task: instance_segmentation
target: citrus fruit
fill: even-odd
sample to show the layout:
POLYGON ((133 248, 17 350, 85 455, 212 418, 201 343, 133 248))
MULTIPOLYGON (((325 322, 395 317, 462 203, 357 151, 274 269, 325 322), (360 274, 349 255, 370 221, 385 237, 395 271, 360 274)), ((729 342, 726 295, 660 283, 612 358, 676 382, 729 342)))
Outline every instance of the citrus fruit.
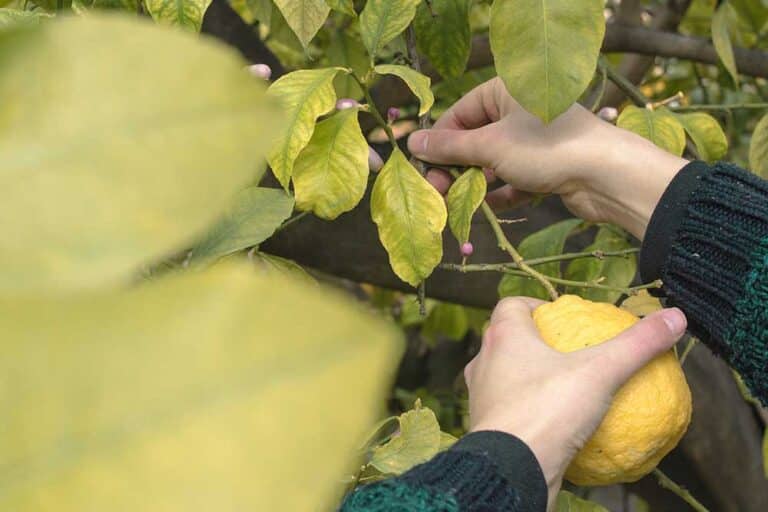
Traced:
MULTIPOLYGON (((679 363, 672 350, 652 360, 618 390, 605 417, 591 438, 573 460, 565 474, 566 479, 577 485, 603 485, 635 481, 652 471, 669 451, 676 446, 688 427, 692 412, 691 393, 679 363)), ((639 320, 635 315, 609 304, 592 302, 573 295, 565 295, 553 302, 542 305, 534 311, 533 317, 544 341, 560 352, 570 352, 602 343, 616 336, 639 320)))

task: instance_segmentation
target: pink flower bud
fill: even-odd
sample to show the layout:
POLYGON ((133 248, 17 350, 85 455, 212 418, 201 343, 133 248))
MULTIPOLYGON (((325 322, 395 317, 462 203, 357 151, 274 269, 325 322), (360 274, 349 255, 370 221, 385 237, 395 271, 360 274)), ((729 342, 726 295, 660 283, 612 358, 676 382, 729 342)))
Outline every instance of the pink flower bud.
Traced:
POLYGON ((468 257, 472 255, 474 251, 473 243, 469 242, 464 242, 466 243, 461 244, 460 249, 461 255, 464 257, 468 257))
POLYGON ((370 170, 376 172, 380 170, 384 165, 383 161, 381 157, 373 148, 369 147, 368 163, 370 170))
POLYGON ((598 111, 597 116, 603 120, 607 122, 614 122, 618 116, 618 112, 616 108, 610 107, 603 107, 598 111))
POLYGON ((271 77, 272 71, 268 65, 264 64, 255 64, 248 67, 249 72, 254 76, 262 79, 267 80, 271 77))
POLYGON ((359 103, 355 100, 351 98, 340 98, 336 103, 336 110, 343 110, 351 108, 355 108, 359 106, 359 103))
POLYGON ((387 111, 387 118, 389 122, 391 122, 395 121, 400 118, 401 113, 399 109, 395 107, 390 107, 387 111))

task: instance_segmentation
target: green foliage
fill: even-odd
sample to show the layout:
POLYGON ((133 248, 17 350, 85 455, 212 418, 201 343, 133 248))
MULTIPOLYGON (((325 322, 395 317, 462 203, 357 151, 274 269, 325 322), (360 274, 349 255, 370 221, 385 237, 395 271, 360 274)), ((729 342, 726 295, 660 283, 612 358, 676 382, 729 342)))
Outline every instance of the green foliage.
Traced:
POLYGON ((472 219, 475 213, 482 203, 486 195, 487 185, 483 171, 478 168, 470 168, 457 178, 451 187, 446 198, 449 226, 454 236, 460 244, 469 241, 472 219))
POLYGON ((20 11, 20 10, 5 8, 0 8, 0 32, 10 27, 34 26, 38 25, 43 20, 52 16, 43 12, 20 11))
MULTIPOLYGON (((578 219, 570 219, 556 223, 526 237, 518 246, 518 250, 524 259, 528 259, 558 255, 562 253, 567 238, 574 229, 582 222, 578 219)), ((505 273, 499 284, 498 291, 500 297, 520 295, 545 299, 549 299, 549 295, 542 285, 530 278, 517 276, 505 273)), ((543 274, 554 277, 560 277, 561 273, 560 262, 552 262, 535 266, 537 270, 543 274)))
MULTIPOLYGON (((566 278, 570 280, 589 282, 594 282, 600 279, 600 284, 604 285, 624 288, 629 286, 633 280, 637 271, 636 256, 633 254, 626 257, 586 258, 574 260, 568 265, 566 272, 566 278)), ((610 226, 600 228, 595 237, 594 242, 583 251, 618 251, 631 248, 632 244, 628 241, 627 236, 617 228, 610 226)), ((569 288, 566 292, 580 295, 589 300, 602 302, 615 303, 623 293, 617 291, 589 288, 569 288)))
POLYGON ((731 37, 732 27, 736 13, 728 0, 720 4, 712 18, 712 23, 711 30, 713 43, 720 59, 737 86, 739 85, 739 78, 734 55, 731 37))
POLYGON ((194 264, 207 263, 221 257, 259 244, 271 236, 284 220, 288 218, 293 210, 294 199, 281 190, 253 186, 245 189, 237 194, 230 209, 196 246, 190 256, 190 262, 194 264))
POLYGON ((212 0, 143 0, 145 7, 154 20, 160 23, 180 27, 187 30, 198 31, 200 30, 205 12, 210 4, 212 0))
POLYGON ((624 108, 617 121, 617 126, 633 132, 651 141, 658 146, 676 155, 682 155, 685 148, 685 131, 681 122, 664 107, 656 109, 642 108, 631 105, 624 108))
POLYGON ((677 115, 677 119, 683 126, 688 135, 696 146, 700 158, 708 162, 713 162, 721 159, 726 155, 728 148, 728 140, 718 121, 711 116, 705 113, 692 113, 688 114, 677 115))
POLYGON ((296 160, 293 178, 297 207, 305 211, 311 211, 320 218, 332 220, 355 207, 361 199, 367 187, 369 147, 361 132, 356 108, 350 108, 337 113, 318 124, 309 143, 296 160))
POLYGON ((330 7, 325 0, 274 0, 274 3, 281 12, 285 20, 296 35, 304 48, 306 49, 310 42, 326 20, 330 11, 330 7))
POLYGON ((437 336, 442 336, 450 340, 457 341, 461 341, 470 329, 470 320, 466 310, 463 306, 449 303, 441 302, 431 309, 422 326, 421 335, 428 341, 433 344, 437 341, 437 336))
POLYGON ((294 261, 262 252, 256 251, 251 256, 257 271, 261 271, 265 273, 281 275, 297 280, 301 280, 310 285, 316 285, 317 281, 302 267, 294 261))
POLYGON ((273 173, 287 191, 293 171, 295 161, 312 137, 317 118, 331 111, 334 107, 337 99, 333 85, 334 78, 342 70, 338 68, 321 68, 310 70, 300 70, 285 75, 272 84, 268 90, 268 95, 281 103, 285 117, 288 121, 288 130, 274 141, 268 157, 268 161, 273 173))
POLYGON ((490 39, 497 71, 512 96, 527 110, 547 123, 566 111, 581 95, 590 83, 594 74, 605 29, 603 10, 604 0, 522 0, 514 2, 500 0, 493 3, 491 14, 490 39))
POLYGON ((242 266, 222 266, 211 271, 164 279, 132 290, 56 298, 0 298, 3 313, 0 323, 4 344, 2 363, 5 382, 0 399, 15 411, 4 419, 5 434, 0 441, 0 464, 8 470, 0 478, 4 491, 0 497, 1 509, 19 511, 109 510, 130 507, 148 511, 228 508, 240 510, 312 510, 323 503, 330 507, 335 480, 349 467, 350 455, 375 416, 375 400, 384 396, 388 376, 399 355, 398 334, 386 323, 364 314, 331 292, 304 286, 286 278, 260 277, 242 266), (306 453, 322 459, 324 470, 306 480, 306 453), (321 422, 306 423, 306 411, 328 412, 321 422), (301 493, 292 492, 298 480, 303 481, 301 493))
MULTIPOLYGON (((338 66, 351 69, 356 75, 362 77, 366 76, 370 69, 370 61, 368 55, 357 34, 341 31, 330 33, 330 41, 326 49, 325 56, 328 66, 338 66)), ((363 97, 363 93, 355 79, 349 74, 339 74, 336 78, 334 84, 338 98, 352 98, 358 100, 363 97)))
POLYGON ((400 279, 415 286, 431 274, 433 269, 442 260, 442 232, 448 219, 444 199, 419 173, 408 161, 399 149, 395 149, 379 174, 374 185, 371 198, 371 215, 378 228, 380 240, 388 253, 391 267, 400 279))
POLYGON ((397 76, 405 82, 420 102, 419 115, 424 115, 430 110, 434 102, 434 96, 431 90, 431 82, 430 78, 416 71, 409 67, 400 65, 382 65, 374 66, 374 72, 380 75, 388 74, 397 76))
POLYGON ((765 115, 759 122, 756 127, 752 136, 749 154, 749 162, 752 172, 765 179, 768 179, 768 115, 765 115))
POLYGON ((368 0, 360 16, 360 30, 363 42, 369 54, 372 63, 379 54, 384 46, 404 31, 414 18, 417 7, 421 0, 368 0))
POLYGON ((197 236, 223 212, 234 193, 258 176, 258 160, 267 145, 266 134, 282 124, 267 104, 260 83, 242 71, 242 60, 232 51, 135 20, 91 13, 88 17, 63 19, 5 38, 0 49, 0 96, 13 99, 12 107, 4 110, 0 152, 0 220, 6 232, 0 244, 0 263, 4 271, 0 289, 8 291, 87 288, 125 282, 144 265, 170 254, 197 236), (179 76, 195 82, 195 88, 179 88, 179 76), (268 127, 263 120, 274 119, 268 127))
POLYGON ((443 440, 437 418, 432 410, 421 406, 418 400, 414 409, 406 412, 398 417, 399 429, 386 443, 374 448, 369 464, 384 474, 400 475, 413 467, 430 459, 440 451, 443 440))
POLYGON ((582 499, 570 492, 562 490, 558 493, 554 511, 557 512, 607 512, 609 511, 597 503, 582 499))
POLYGON ((332 9, 339 12, 353 16, 356 16, 353 0, 325 0, 328 6, 332 9))
POLYGON ((445 78, 453 78, 461 76, 465 69, 470 54, 471 44, 471 32, 469 18, 469 11, 472 0, 432 0, 429 4, 422 2, 419 6, 413 23, 418 50, 427 57, 436 70, 445 78))
POLYGON ((251 24, 257 21, 269 26, 271 22, 272 7, 272 0, 228 0, 231 6, 247 23, 251 24))

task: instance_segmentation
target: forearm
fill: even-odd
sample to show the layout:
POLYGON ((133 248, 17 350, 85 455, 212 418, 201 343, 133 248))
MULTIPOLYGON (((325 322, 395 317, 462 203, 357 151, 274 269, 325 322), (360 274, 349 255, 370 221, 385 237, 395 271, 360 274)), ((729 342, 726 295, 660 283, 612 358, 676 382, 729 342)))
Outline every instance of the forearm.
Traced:
POLYGON ((485 431, 467 435, 446 452, 398 477, 359 488, 347 497, 340 512, 382 512, 406 510, 416 512, 457 512, 467 510, 502 511, 511 512, 544 512, 547 502, 547 487, 542 472, 534 455, 522 441, 508 434, 485 431))

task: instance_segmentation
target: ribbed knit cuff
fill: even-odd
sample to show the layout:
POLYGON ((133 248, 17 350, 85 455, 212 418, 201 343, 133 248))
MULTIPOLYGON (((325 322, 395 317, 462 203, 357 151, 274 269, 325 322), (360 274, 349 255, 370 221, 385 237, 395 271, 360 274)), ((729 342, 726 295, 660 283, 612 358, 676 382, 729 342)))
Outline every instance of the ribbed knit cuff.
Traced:
POLYGON ((757 265, 762 264, 760 255, 768 235, 768 183, 732 164, 720 163, 709 166, 701 162, 693 162, 681 170, 665 192, 651 219, 641 253, 640 269, 644 280, 661 278, 670 304, 680 306, 688 317, 690 330, 709 344, 712 350, 732 361, 735 355, 765 346, 765 337, 743 341, 751 346, 736 345, 731 334, 740 316, 741 302, 747 292, 747 284, 757 265))
POLYGON ((401 477, 406 483, 424 486, 451 494, 461 506, 461 510, 469 509, 470 504, 478 510, 500 510, 520 512, 546 512, 547 490, 546 482, 537 460, 525 443, 513 436, 501 432, 485 431, 468 434, 447 451, 438 455, 428 463, 416 467, 401 477))

